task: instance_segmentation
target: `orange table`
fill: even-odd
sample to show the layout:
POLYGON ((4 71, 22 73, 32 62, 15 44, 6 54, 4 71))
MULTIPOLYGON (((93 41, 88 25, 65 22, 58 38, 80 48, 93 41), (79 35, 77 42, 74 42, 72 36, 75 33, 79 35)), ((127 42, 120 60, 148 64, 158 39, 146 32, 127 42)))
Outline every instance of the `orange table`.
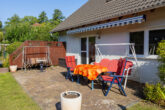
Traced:
POLYGON ((86 77, 90 80, 92 80, 92 90, 93 88, 93 80, 95 80, 99 74, 103 73, 104 72, 108 72, 108 69, 105 67, 97 65, 83 64, 81 65, 77 65, 75 69, 74 70, 74 74, 78 74, 86 77))

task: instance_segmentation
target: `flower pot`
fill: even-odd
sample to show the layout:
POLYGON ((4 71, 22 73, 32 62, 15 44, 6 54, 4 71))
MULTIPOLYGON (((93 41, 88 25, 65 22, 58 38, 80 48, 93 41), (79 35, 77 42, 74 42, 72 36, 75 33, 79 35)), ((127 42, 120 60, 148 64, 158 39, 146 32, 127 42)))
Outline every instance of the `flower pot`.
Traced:
POLYGON ((79 92, 75 91, 67 91, 69 92, 65 92, 61 93, 61 110, 81 110, 81 106, 82 96, 79 92))
POLYGON ((10 72, 16 72, 17 68, 17 65, 12 65, 8 68, 10 68, 10 72))

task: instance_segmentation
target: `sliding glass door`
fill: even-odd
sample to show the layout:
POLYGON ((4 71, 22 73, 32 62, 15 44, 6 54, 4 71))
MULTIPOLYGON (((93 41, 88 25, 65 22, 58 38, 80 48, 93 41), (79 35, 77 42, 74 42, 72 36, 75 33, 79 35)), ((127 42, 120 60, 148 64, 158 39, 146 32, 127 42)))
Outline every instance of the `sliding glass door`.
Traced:
POLYGON ((81 64, 87 64, 87 38, 81 38, 81 64))
POLYGON ((88 39, 89 43, 88 44, 89 50, 88 48, 89 56, 89 64, 92 64, 90 63, 95 62, 95 37, 89 37, 89 41, 88 39))

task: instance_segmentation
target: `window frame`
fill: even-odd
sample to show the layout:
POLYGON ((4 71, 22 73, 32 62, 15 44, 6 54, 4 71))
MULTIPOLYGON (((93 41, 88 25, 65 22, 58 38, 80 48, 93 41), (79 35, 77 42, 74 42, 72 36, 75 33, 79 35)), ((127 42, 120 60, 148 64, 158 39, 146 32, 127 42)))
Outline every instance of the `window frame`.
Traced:
MULTIPOLYGON (((149 47, 150 45, 150 32, 153 31, 157 31, 164 30, 165 32, 165 28, 163 29, 157 29, 149 30, 148 33, 148 38, 149 36, 148 42, 149 47)), ((150 51, 148 46, 148 55, 151 56, 159 56, 155 54, 150 54, 150 51)))
MULTIPOLYGON (((143 28, 135 29, 129 31, 128 36, 129 42, 130 44, 130 34, 129 33, 131 32, 135 32, 144 31, 144 55, 137 55, 139 54, 136 55, 138 59, 146 59, 157 60, 158 59, 158 55, 150 55, 149 52, 149 31, 158 30, 160 30, 165 29, 165 26, 153 26, 155 27, 150 27, 146 29, 147 28, 143 28)), ((128 57, 130 58, 133 58, 133 55, 131 54, 130 53, 128 57)))
MULTIPOLYGON (((139 32, 144 32, 144 41, 145 39, 145 31, 143 30, 139 30, 135 31, 130 31, 129 34, 129 43, 131 43, 131 38, 130 34, 132 33, 139 32)), ((145 53, 144 48, 143 49, 143 54, 136 54, 137 57, 143 57, 145 53)), ((130 53, 129 51, 129 56, 134 56, 130 53)), ((145 43, 145 40, 143 46, 144 47, 146 46, 144 45, 145 43)), ((135 49, 135 51, 136 51, 136 50, 135 49)))

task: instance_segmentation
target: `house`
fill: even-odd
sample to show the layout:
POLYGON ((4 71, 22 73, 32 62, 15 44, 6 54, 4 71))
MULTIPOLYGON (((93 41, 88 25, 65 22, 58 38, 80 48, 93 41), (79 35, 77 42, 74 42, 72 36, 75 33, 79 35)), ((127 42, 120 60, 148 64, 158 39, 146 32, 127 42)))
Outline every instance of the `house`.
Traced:
MULTIPOLYGON (((94 44, 121 43, 135 43, 135 48, 139 65, 140 77, 140 82, 149 82, 158 81, 159 79, 158 74, 157 76, 158 71, 157 66, 160 64, 157 60, 158 57, 156 53, 156 49, 158 44, 161 40, 165 39, 165 0, 88 0, 88 2, 81 7, 64 21, 55 28, 50 32, 59 32, 60 34, 59 41, 66 42, 67 48, 67 55, 73 55, 77 57, 78 64, 89 63, 94 61, 98 62, 98 56, 94 48, 94 44)), ((133 76, 132 79, 137 80, 138 75, 134 74, 134 78, 133 76)), ((134 61, 131 56, 131 52, 129 59, 134 61)), ((112 48, 119 51, 116 46, 112 48)), ((108 48, 103 51, 109 51, 108 48)), ((113 58, 110 56, 109 54, 109 58, 113 58)))
POLYGON ((38 23, 34 23, 32 26, 37 27, 42 25, 38 23))

